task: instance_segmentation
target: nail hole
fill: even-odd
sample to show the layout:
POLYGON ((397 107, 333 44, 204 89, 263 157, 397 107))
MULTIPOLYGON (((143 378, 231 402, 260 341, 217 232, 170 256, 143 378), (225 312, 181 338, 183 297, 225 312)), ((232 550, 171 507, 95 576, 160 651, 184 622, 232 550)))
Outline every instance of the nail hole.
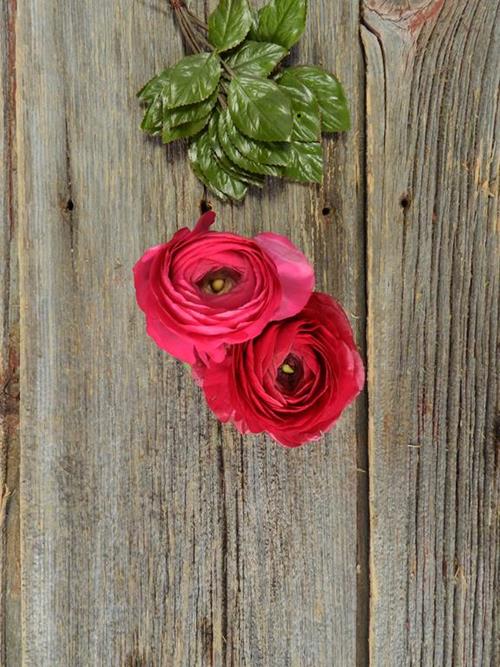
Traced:
POLYGON ((408 209, 411 203, 411 200, 409 195, 407 194, 403 194, 400 199, 400 205, 404 210, 408 209))
POLYGON ((70 199, 67 201, 66 208, 68 211, 73 211, 74 209, 74 203, 72 199, 70 199))
POLYGON ((302 113, 300 112, 299 111, 296 115, 296 116, 299 120, 302 116, 302 113))
POLYGON ((329 215, 331 211, 330 207, 324 207, 322 210, 322 214, 325 216, 329 215))

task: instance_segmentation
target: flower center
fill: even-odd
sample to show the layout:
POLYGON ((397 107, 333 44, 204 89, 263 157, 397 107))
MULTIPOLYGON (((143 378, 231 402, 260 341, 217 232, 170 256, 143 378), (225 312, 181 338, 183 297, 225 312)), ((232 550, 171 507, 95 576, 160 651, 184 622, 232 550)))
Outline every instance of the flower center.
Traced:
POLYGON ((286 358, 278 368, 276 380, 281 389, 286 392, 290 392, 294 391, 300 382, 303 376, 303 368, 302 361, 298 357, 291 353, 286 358))
POLYGON ((211 290, 215 293, 220 293, 224 288, 226 284, 226 281, 222 278, 216 278, 210 282, 210 286, 211 290))
POLYGON ((237 272, 230 269, 222 268, 207 273, 198 284, 202 291, 207 294, 220 296, 229 293, 235 286, 239 282, 240 276, 237 272))

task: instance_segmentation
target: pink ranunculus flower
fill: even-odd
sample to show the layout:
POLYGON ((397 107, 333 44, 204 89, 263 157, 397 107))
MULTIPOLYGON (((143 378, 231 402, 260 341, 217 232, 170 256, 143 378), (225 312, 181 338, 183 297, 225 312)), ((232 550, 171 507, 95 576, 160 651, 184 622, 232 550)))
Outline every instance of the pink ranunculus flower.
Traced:
POLYGON ((241 433, 255 433, 266 432, 285 447, 296 447, 318 438, 329 429, 363 388, 365 375, 362 361, 356 347, 348 319, 340 305, 328 295, 314 292, 304 310, 285 320, 269 323, 262 333, 250 341, 230 348, 224 360, 219 363, 212 360, 207 364, 200 362, 193 367, 195 377, 203 389, 209 406, 222 422, 231 421, 241 433))
POLYGON ((314 271, 304 255, 287 238, 271 233, 261 234, 251 239, 231 233, 210 231, 210 226, 215 222, 215 213, 209 211, 201 217, 193 231, 186 228, 179 230, 170 241, 147 250, 134 267, 134 274, 137 302, 146 315, 147 331, 159 346, 182 361, 193 364, 197 359, 221 361, 226 354, 226 346, 245 342, 259 334, 270 321, 287 318, 299 312, 307 302, 314 288, 314 271))

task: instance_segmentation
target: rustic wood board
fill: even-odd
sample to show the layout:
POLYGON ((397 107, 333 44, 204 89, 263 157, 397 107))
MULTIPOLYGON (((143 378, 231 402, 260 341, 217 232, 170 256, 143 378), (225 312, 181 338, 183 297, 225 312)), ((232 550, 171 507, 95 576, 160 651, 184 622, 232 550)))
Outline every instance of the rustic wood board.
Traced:
MULTIPOLYGON (((357 446, 366 446, 363 400, 350 410, 334 433, 319 445, 292 452, 261 438, 240 438, 230 427, 221 428, 207 410, 186 369, 159 351, 145 335, 143 318, 135 304, 130 267, 145 249, 195 221, 203 191, 188 170, 182 146, 165 149, 141 136, 135 92, 151 74, 183 53, 171 14, 147 3, 59 2, 55 0, 29 0, 18 7, 18 135, 22 350, 22 494, 23 658, 25 665, 349 665, 356 661, 357 511, 357 446)), ((355 111, 355 131, 328 143, 328 174, 324 188, 277 185, 248 199, 244 207, 218 206, 221 227, 251 234, 269 228, 289 234, 317 263, 319 286, 338 295, 354 318, 359 338, 363 340, 364 289, 361 160, 361 61, 358 8, 323 1, 316 6, 298 56, 331 65, 345 82, 355 111)), ((203 14, 203 2, 192 5, 203 14)))
POLYGON ((498 220, 498 36, 498 2, 459 2, 365 2, 363 37, 367 70, 367 191, 368 303, 370 524, 371 532, 370 559, 371 595, 370 657, 373 665, 498 665, 500 656, 494 657, 493 604, 498 552, 498 476, 495 472, 495 410, 498 398, 495 365, 498 318, 498 245, 493 233, 498 220))
MULTIPOLYGON (((315 261, 319 286, 344 302, 368 357, 368 401, 362 397, 321 444, 287 452, 264 438, 241 438, 210 415, 186 370, 149 342, 133 294, 130 269, 143 250, 195 221, 204 191, 189 171, 183 146, 164 148, 141 136, 135 92, 153 72, 182 55, 182 44, 166 2, 120 1, 0 0, 0 80, 3 104, 0 115, 1 213, 8 222, 0 237, 2 316, 0 328, 1 417, 0 487, 5 508, 0 546, 0 664, 13 665, 313 666, 392 665, 495 665, 493 587, 498 571, 498 483, 493 446, 498 290, 494 235, 498 203, 497 40, 493 32, 499 1, 479 0, 345 3, 338 0, 312 2, 308 30, 293 60, 318 62, 336 71, 346 86, 354 115, 353 131, 328 141, 324 187, 274 184, 262 194, 251 193, 243 207, 217 205, 219 227, 251 234, 270 228, 288 235, 315 261), (19 475, 17 366, 21 356, 21 471, 19 475), (19 304, 22 319, 20 356, 17 330, 19 304)), ((197 0, 191 6, 202 15, 216 3, 197 0)))
POLYGON ((0 230, 0 665, 14 664, 20 653, 20 626, 19 622, 21 597, 20 584, 19 501, 19 356, 19 316, 15 168, 16 164, 15 149, 15 2, 0 0, 0 218, 2 222, 0 230))

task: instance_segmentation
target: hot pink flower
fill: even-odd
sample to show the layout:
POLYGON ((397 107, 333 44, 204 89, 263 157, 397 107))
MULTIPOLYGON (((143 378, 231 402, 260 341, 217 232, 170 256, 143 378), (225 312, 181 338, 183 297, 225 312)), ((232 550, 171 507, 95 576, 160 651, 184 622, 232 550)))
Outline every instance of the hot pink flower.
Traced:
POLYGON ((261 234, 252 239, 229 233, 209 231, 215 219, 215 213, 209 212, 201 217, 193 231, 183 228, 167 243, 149 249, 135 265, 134 272, 137 301, 146 316, 147 332, 161 348, 185 362, 194 363, 196 359, 223 361, 226 345, 242 343, 258 335, 271 320, 287 318, 299 312, 306 303, 314 287, 314 271, 304 255, 287 238, 271 233, 261 234))
POLYGON ((204 391, 208 404, 222 422, 232 421, 241 433, 267 432, 285 447, 296 447, 318 438, 334 424, 346 406, 350 404, 364 387, 364 368, 355 344, 349 321, 339 304, 326 294, 314 293, 305 307, 300 313, 285 320, 270 323, 260 335, 244 344, 233 346, 221 363, 210 361, 207 365, 200 362, 194 367, 194 374, 204 391))

